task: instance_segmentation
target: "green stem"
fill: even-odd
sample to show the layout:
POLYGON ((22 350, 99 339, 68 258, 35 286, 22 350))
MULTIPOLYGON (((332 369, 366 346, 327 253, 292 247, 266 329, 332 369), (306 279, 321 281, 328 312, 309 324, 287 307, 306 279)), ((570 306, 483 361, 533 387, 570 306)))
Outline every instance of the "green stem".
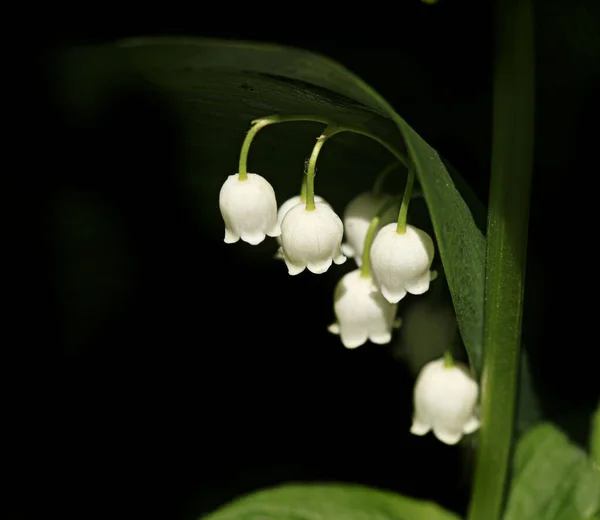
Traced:
POLYGON ((450 368, 454 366, 454 360, 450 350, 446 350, 444 354, 444 365, 442 365, 446 368, 450 368))
POLYGON ((395 161, 386 166, 378 175, 374 183, 372 190, 372 194, 376 197, 380 197, 383 191, 383 185, 387 177, 395 168, 401 164, 395 161))
POLYGON ((301 187, 300 196, 301 202, 306 202, 307 184, 307 176, 304 172, 301 187))
POLYGON ((414 166, 410 166, 408 170, 408 174, 405 188, 400 209, 398 214, 397 231, 398 234, 404 234, 406 231, 406 225, 408 209, 409 204, 411 200, 413 187, 415 178, 415 170, 414 166))
POLYGON ((408 160, 404 154, 378 136, 361 128, 350 126, 342 125, 331 119, 315 115, 291 115, 287 116, 277 115, 271 115, 253 120, 252 125, 262 124, 261 128, 273 124, 288 122, 315 122, 324 124, 328 126, 338 126, 338 132, 346 131, 367 137, 377 142, 386 149, 400 162, 405 165, 408 165, 408 160))
POLYGON ((322 133, 317 139, 310 157, 306 177, 306 211, 312 211, 315 209, 314 196, 314 179, 316 172, 316 165, 317 159, 324 144, 327 140, 338 132, 338 127, 335 125, 329 125, 324 129, 322 133))
POLYGON ((241 182, 247 180, 247 159, 251 143, 258 132, 268 124, 267 122, 258 120, 256 122, 252 122, 252 126, 248 132, 242 145, 239 161, 238 178, 241 182))
MULTIPOLYGON (((388 150, 400 163, 407 165, 408 161, 404 154, 380 137, 358 127, 342 126, 330 119, 314 115, 292 115, 286 116, 272 115, 253 120, 251 128, 247 134, 242 146, 239 163, 239 180, 243 181, 247 179, 247 158, 250 146, 258 131, 267 126, 273 124, 288 122, 316 122, 328 125, 314 148, 309 161, 309 166, 306 175, 306 207, 309 212, 314 208, 314 179, 316 160, 322 146, 327 139, 337 133, 344 132, 350 132, 370 138, 388 150)), ((412 187, 414 180, 414 170, 411 177, 410 172, 407 183, 412 187)), ((406 206, 405 213, 408 205, 403 202, 403 206, 406 206)), ((304 196, 303 190, 300 197, 304 196)), ((408 199, 410 200, 410 193, 408 199)))
POLYGON ((396 199, 392 199, 383 204, 371 221, 365 237, 362 258, 361 277, 366 278, 371 277, 370 260, 370 250, 378 227, 381 220, 390 209, 398 202, 396 199))
POLYGON ((533 166, 534 102, 533 8, 531 0, 498 0, 495 13, 496 54, 494 67, 492 153, 487 239, 485 299, 484 362, 482 377, 482 421, 472 495, 468 516, 468 520, 497 520, 501 517, 505 499, 507 476, 511 454, 518 383, 528 222, 532 170, 533 166))

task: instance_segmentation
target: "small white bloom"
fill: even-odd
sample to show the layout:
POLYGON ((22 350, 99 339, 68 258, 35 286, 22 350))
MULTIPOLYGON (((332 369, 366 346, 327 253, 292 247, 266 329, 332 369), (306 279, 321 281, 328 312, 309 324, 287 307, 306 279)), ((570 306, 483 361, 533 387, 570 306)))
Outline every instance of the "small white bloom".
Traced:
MULTIPOLYGON (((342 246, 342 250, 346 256, 354 258, 358 266, 361 267, 364 242, 371 221, 384 204, 392 199, 393 195, 385 194, 376 196, 371 192, 363 192, 350 201, 344 212, 343 221, 346 238, 346 242, 342 246)), ((391 207, 380 221, 377 230, 381 229, 385 225, 395 220, 399 209, 398 207, 391 207)))
POLYGON ((444 358, 429 362, 425 365, 418 376, 414 390, 414 405, 415 411, 410 432, 416 435, 424 435, 431 430, 440 441, 450 445, 455 444, 461 439, 463 435, 472 433, 479 428, 480 422, 476 415, 476 407, 479 391, 478 384, 471 376, 465 365, 457 363, 449 367, 445 366, 444 358))
MULTIPOLYGON (((289 210, 296 205, 302 203, 301 196, 297 195, 287 200, 279 207, 277 215, 277 224, 281 226, 283 219, 289 210)), ((281 248, 280 246, 277 252, 275 256, 278 259, 283 259, 283 254, 281 248)), ((315 203, 318 202, 326 202, 322 197, 315 195, 314 198, 315 203)), ((276 240, 281 247, 281 236, 277 236, 276 240)))
POLYGON ((407 292, 418 295, 426 292, 429 288, 431 277, 430 269, 434 255, 434 245, 430 236, 419 228, 407 225, 405 234, 397 234, 397 223, 390 223, 383 227, 376 236, 373 242, 370 253, 372 274, 384 297, 391 303, 397 303, 406 296, 407 292))
POLYGON ((371 277, 361 277, 361 270, 357 269, 346 274, 337 284, 334 293, 334 310, 337 322, 329 326, 328 330, 332 333, 339 334, 342 342, 345 347, 350 349, 359 347, 368 340, 377 344, 386 344, 391 341, 392 330, 396 324, 394 320, 397 309, 397 304, 391 304, 384 298, 375 286, 371 277))
POLYGON ((323 202, 317 202, 313 211, 307 211, 304 204, 298 204, 290 209, 284 217, 281 226, 282 252, 290 275, 296 275, 307 269, 316 274, 325 273, 333 262, 340 264, 345 262, 346 258, 341 252, 341 243, 343 236, 343 225, 341 220, 329 205, 323 202))
POLYGON ((260 175, 249 173, 246 180, 239 180, 239 174, 229 175, 220 191, 219 200, 219 206, 225 225, 225 243, 234 243, 241 239, 249 244, 256 245, 262 242, 266 236, 277 237, 282 233, 277 220, 277 205, 274 191, 269 182, 260 175))

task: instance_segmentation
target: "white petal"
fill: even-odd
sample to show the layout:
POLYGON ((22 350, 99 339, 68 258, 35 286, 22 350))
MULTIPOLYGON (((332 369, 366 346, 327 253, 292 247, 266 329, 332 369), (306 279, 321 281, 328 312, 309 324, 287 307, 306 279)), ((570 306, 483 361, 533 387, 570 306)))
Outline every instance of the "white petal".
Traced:
POLYGON ((432 272, 428 271, 419 278, 414 279, 406 282, 405 288, 407 292, 416 295, 420 295, 425 293, 429 289, 430 283, 431 273, 432 272))
POLYGON ((339 335, 340 333, 340 328, 338 323, 336 322, 328 326, 328 331, 333 334, 335 335, 339 335))
POLYGON ((420 436, 426 435, 431 429, 430 425, 426 423, 416 419, 413 419, 413 422, 411 426, 410 433, 420 436))
POLYGON ((312 262, 308 261, 307 266, 308 270, 315 274, 321 274, 327 271, 332 264, 332 258, 327 259, 322 261, 312 262))
POLYGON ((370 341, 376 344, 383 345, 383 344, 387 344, 391 341, 392 337, 392 336, 391 332, 387 331, 385 332, 371 333, 369 336, 370 341))
POLYGON ((267 234, 260 232, 256 232, 254 233, 244 233, 241 237, 242 241, 246 242, 251 245, 257 245, 262 242, 265 238, 267 234))
POLYGON ((336 265, 340 265, 346 262, 347 258, 342 254, 341 249, 334 253, 333 261, 336 265))
POLYGON ((228 244, 234 243, 238 241, 239 241, 240 237, 237 235, 231 232, 229 229, 225 228, 225 231, 224 242, 228 244))
POLYGON ((407 295, 407 291, 403 289, 398 289, 393 291, 386 286, 381 286, 381 292, 387 301, 393 304, 396 304, 403 299, 407 295))
POLYGON ((305 270, 306 266, 298 264, 294 264, 288 261, 284 258, 285 262, 288 269, 288 271, 289 275, 293 276, 297 275, 301 273, 305 270))
POLYGON ((279 237, 281 234, 281 229, 279 225, 278 224, 266 232, 266 235, 275 238, 279 237))
POLYGON ((480 421, 479 420, 476 416, 472 416, 465 424, 463 428, 463 433, 467 435, 468 435, 475 432, 475 431, 479 429, 480 425, 480 421))
POLYGON ((352 349, 356 348, 365 344, 368 338, 367 333, 363 330, 356 328, 345 328, 341 327, 340 334, 341 340, 343 345, 348 349, 352 349))
MULTIPOLYGON (((351 258, 355 256, 355 252, 353 248, 347 243, 343 243, 341 246, 341 252, 347 257, 351 258)), ((360 261, 358 257, 356 260, 358 264, 359 260, 360 261)))
POLYGON ((463 433, 459 430, 447 430, 438 426, 434 426, 433 431, 436 437, 442 442, 448 445, 453 445, 458 443, 462 437, 463 433))
POLYGON ((277 223, 277 205, 274 191, 271 185, 260 175, 249 173, 246 180, 240 180, 238 174, 230 175, 226 180, 221 188, 219 196, 219 207, 229 235, 226 230, 225 243, 234 243, 234 237, 239 237, 246 242, 255 245, 263 241, 266 235, 276 236, 280 232, 277 223))

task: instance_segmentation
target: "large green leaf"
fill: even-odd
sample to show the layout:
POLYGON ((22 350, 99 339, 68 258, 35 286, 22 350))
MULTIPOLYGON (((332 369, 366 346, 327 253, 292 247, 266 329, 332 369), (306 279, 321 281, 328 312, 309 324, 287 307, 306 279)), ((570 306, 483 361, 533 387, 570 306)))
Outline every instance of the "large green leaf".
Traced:
POLYGON ((569 442, 568 438, 551 424, 543 423, 528 431, 519 442, 516 449, 513 479, 504 520, 580 520, 597 518, 600 511, 600 472, 592 463, 585 452, 569 442))
POLYGON ((600 470, 600 402, 597 408, 593 415, 592 420, 592 424, 590 442, 590 450, 595 464, 600 470))
MULTIPOLYGON (((193 172, 194 202, 206 216, 219 221, 216 202, 219 188, 225 176, 236 171, 240 145, 252 119, 273 114, 314 114, 367 130, 388 142, 412 159, 426 200, 457 315, 460 330, 474 368, 479 371, 481 363, 483 308, 484 238, 461 194, 470 195, 456 174, 451 175, 438 155, 394 110, 382 97, 363 81, 335 61, 308 51, 271 45, 213 40, 172 38, 144 38, 127 40, 98 49, 83 49, 67 54, 63 69, 71 75, 67 83, 74 86, 73 96, 92 90, 77 85, 93 83, 97 89, 111 83, 142 85, 146 90, 167 101, 170 110, 175 109, 183 122, 187 147, 183 151, 187 172, 193 172), (95 52, 94 60, 89 59, 89 52, 95 52)), ((335 206, 343 205, 357 190, 366 188, 379 168, 389 162, 390 156, 384 148, 364 137, 345 133, 332 139, 323 152, 317 190, 335 206)), ((277 131, 267 128, 259 135, 250 157, 251 171, 259 171, 269 178, 281 198, 292 195, 299 185, 303 162, 322 126, 311 123, 280 124, 277 131), (277 177, 275 169, 285 174, 277 177)), ((82 110, 89 109, 89 99, 79 100, 82 110)))
POLYGON ((380 520, 458 520, 457 516, 443 509, 434 503, 422 501, 385 491, 355 485, 323 484, 321 485, 286 485, 276 488, 258 492, 241 498, 203 518, 206 520, 380 520))

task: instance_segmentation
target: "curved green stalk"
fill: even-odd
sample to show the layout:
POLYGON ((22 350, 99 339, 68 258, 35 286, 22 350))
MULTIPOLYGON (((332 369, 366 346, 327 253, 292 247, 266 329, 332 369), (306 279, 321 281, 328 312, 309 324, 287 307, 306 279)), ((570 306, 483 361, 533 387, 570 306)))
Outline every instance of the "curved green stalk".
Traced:
POLYGON ((530 191, 533 165, 534 105, 533 9, 531 0, 498 0, 496 7, 496 53, 494 70, 492 152, 487 238, 484 339, 484 362, 482 378, 482 421, 474 482, 468 520, 500 520, 504 505, 508 468, 511 455, 518 382, 530 191))
POLYGON ((265 127, 268 123, 263 121, 257 120, 256 122, 252 122, 252 125, 246 136, 241 149, 239 161, 238 178, 241 182, 247 180, 247 158, 249 151, 250 146, 252 142, 258 131, 265 127))
POLYGON ((316 162, 322 148, 327 139, 338 133, 338 127, 334 124, 326 127, 318 138, 310 157, 306 177, 306 211, 312 211, 315 209, 314 196, 314 179, 316 172, 316 162))
POLYGON ((381 220, 390 209, 392 207, 397 203, 397 199, 392 199, 383 204, 371 221, 369 227, 365 236, 362 257, 361 277, 366 278, 371 277, 370 260, 370 250, 375 237, 377 228, 381 220))
MULTIPOLYGON (((329 137, 342 132, 350 132, 370 138, 385 148, 401 163, 408 167, 408 161, 404 154, 383 139, 376 135, 356 127, 340 125, 331 119, 312 115, 292 115, 286 116, 272 115, 252 120, 252 126, 243 143, 239 163, 239 179, 244 181, 247 177, 247 158, 252 141, 260 129, 272 124, 288 122, 299 122, 303 121, 323 123, 327 125, 314 147, 309 161, 308 170, 306 174, 306 193, 301 192, 301 197, 305 195, 307 212, 314 210, 314 178, 317 158, 324 143, 329 137)), ((398 233, 405 233, 408 206, 411 198, 415 175, 414 167, 410 167, 398 219, 398 233)), ((388 173, 384 170, 380 176, 382 177, 388 173)), ((390 164, 390 171, 394 168, 390 164)), ((381 184, 384 179, 379 179, 381 184)))
POLYGON ((397 227, 397 234, 404 234, 406 231, 406 225, 408 209, 412 197, 412 193, 415 177, 415 170, 414 166, 409 167, 407 179, 405 188, 398 216, 397 227))
POLYGON ((331 119, 315 115, 290 115, 286 116, 280 115, 272 115, 256 119, 251 122, 252 126, 261 125, 256 131, 269 125, 273 124, 289 122, 315 122, 324 124, 328 126, 338 126, 338 132, 346 131, 367 137, 377 142, 386 149, 400 162, 405 165, 408 165, 408 160, 404 154, 386 141, 378 136, 372 133, 357 127, 342 125, 331 119))

